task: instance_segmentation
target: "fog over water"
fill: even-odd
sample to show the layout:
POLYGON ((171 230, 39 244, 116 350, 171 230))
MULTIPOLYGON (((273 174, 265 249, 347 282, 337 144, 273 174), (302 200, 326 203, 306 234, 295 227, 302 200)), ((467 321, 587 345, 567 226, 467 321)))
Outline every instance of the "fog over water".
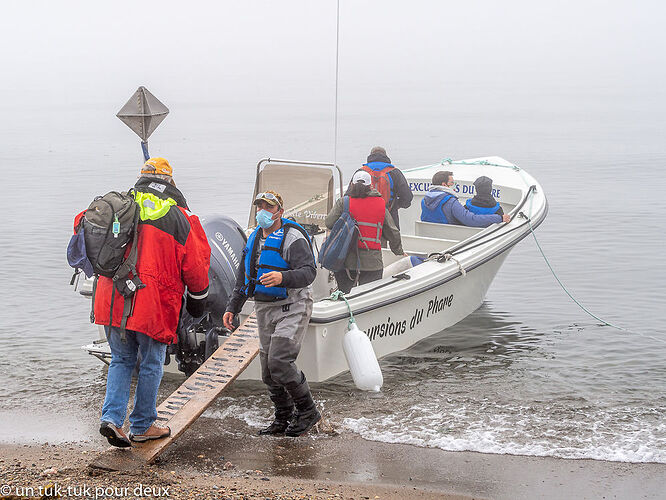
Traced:
MULTIPOLYGON (((666 84, 664 6, 658 2, 581 2, 547 5, 524 2, 354 2, 342 0, 340 26, 339 118, 337 158, 346 176, 355 171, 373 145, 384 145, 395 164, 405 169, 452 158, 498 155, 524 168, 542 183, 551 211, 536 233, 556 272, 582 303, 604 319, 631 331, 600 327, 560 290, 530 237, 515 248, 494 280, 483 306, 460 324, 382 362, 386 385, 379 399, 356 393, 348 375, 314 388, 333 422, 369 439, 484 452, 666 462, 666 327, 665 248, 666 84)), ((150 153, 167 157, 194 213, 224 213, 246 224, 256 161, 265 156, 327 161, 334 159, 335 2, 251 2, 234 4, 124 3, 103 7, 82 2, 8 2, 0 19, 0 159, 6 211, 0 222, 0 304, 0 440, 39 438, 39 426, 54 405, 71 432, 64 439, 92 435, 105 388, 102 366, 78 348, 97 334, 88 322, 89 304, 67 286, 71 275, 64 256, 73 218, 96 195, 134 183, 141 160, 138 138, 114 116, 136 88, 143 84, 172 110, 150 141, 150 153)), ((207 415, 217 418, 240 416, 253 427, 267 420, 270 409, 260 384, 241 383, 207 415)), ((164 396, 178 380, 163 383, 164 396)))

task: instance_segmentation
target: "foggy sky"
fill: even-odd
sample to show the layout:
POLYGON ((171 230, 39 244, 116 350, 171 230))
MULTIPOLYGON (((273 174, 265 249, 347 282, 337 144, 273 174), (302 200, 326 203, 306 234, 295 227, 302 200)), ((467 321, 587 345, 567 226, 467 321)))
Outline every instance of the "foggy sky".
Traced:
MULTIPOLYGON (((0 21, 1 105, 22 100, 71 104, 111 100, 119 104, 141 83, 169 102, 206 102, 230 99, 287 99, 331 105, 334 77, 335 35, 335 0, 321 1, 174 2, 141 1, 123 2, 45 1, 3 1, 0 21)), ((507 1, 341 1, 340 29, 340 100, 371 99, 376 88, 413 88, 417 83, 423 92, 434 93, 450 81, 474 83, 490 79, 501 84, 524 85, 578 81, 591 84, 663 80, 666 40, 663 27, 665 7, 657 1, 633 2, 583 1, 557 2, 507 1)))

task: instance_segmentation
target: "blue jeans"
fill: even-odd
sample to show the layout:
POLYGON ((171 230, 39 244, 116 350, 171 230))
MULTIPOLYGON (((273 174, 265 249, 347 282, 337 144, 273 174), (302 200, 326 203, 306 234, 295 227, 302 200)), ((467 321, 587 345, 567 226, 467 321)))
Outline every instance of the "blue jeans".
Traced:
POLYGON ((126 329, 126 343, 122 342, 119 328, 106 326, 105 329, 111 350, 112 358, 108 371, 106 393, 105 399, 102 411, 101 421, 111 423, 120 429, 125 421, 130 393, 132 374, 136 364, 139 350, 141 357, 134 401, 134 408, 129 417, 130 423, 130 432, 136 435, 144 433, 155 421, 157 417, 156 403, 158 390, 163 374, 163 367, 167 345, 157 341, 142 333, 126 329))

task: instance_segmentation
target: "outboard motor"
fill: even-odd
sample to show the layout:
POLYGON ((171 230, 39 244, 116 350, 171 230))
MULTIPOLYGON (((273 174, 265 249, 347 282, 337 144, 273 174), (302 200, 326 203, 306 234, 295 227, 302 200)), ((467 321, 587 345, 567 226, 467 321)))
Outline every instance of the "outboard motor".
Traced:
MULTIPOLYGON (((209 291, 204 316, 195 319, 187 313, 185 307, 181 307, 181 315, 178 328, 178 343, 170 346, 168 353, 175 354, 179 370, 189 376, 219 347, 219 337, 229 335, 229 331, 222 325, 222 318, 234 288, 237 274, 247 239, 243 230, 233 219, 225 216, 214 216, 201 220, 211 248, 211 258, 209 274, 209 291)), ((170 362, 168 355, 166 363, 170 362)))

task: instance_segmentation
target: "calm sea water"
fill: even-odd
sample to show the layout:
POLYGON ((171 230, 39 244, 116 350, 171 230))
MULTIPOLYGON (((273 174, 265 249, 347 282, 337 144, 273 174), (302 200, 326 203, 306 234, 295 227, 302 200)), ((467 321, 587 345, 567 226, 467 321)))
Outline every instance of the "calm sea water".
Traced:
MULTIPOLYGON (((386 146, 395 164, 407 168, 452 158, 498 155, 525 168, 540 181, 549 199, 550 213, 536 235, 558 275, 580 301, 599 316, 630 331, 604 327, 581 311, 559 288, 530 237, 516 247, 493 282, 482 308, 457 325, 381 362, 386 382, 382 394, 373 397, 355 390, 348 374, 314 388, 332 422, 365 438, 455 450, 645 462, 666 462, 666 286, 665 244, 666 180, 666 100, 663 88, 549 86, 527 89, 483 84, 476 88, 451 86, 446 93, 411 93, 377 108, 360 98, 342 99, 338 160, 348 176, 376 143, 386 146)), ((0 105, 0 155, 5 213, 0 222, 0 305, 0 440, 41 439, 45 421, 65 421, 62 440, 92 437, 104 391, 104 371, 99 362, 78 348, 97 334, 88 322, 89 303, 67 286, 71 275, 64 256, 73 217, 94 195, 133 184, 141 158, 137 139, 113 116, 124 100, 105 104, 57 107, 0 105)), ((330 161, 333 157, 331 112, 326 103, 305 106, 298 102, 236 103, 222 98, 216 105, 171 101, 172 113, 151 140, 151 153, 168 157, 175 168, 175 177, 196 214, 228 214, 245 224, 257 160, 265 156, 330 161)), ((244 382, 220 399, 208 415, 215 418, 242 418, 253 427, 263 424, 271 413, 260 383, 244 382)), ((161 393, 166 395, 179 381, 166 380, 161 393)))

